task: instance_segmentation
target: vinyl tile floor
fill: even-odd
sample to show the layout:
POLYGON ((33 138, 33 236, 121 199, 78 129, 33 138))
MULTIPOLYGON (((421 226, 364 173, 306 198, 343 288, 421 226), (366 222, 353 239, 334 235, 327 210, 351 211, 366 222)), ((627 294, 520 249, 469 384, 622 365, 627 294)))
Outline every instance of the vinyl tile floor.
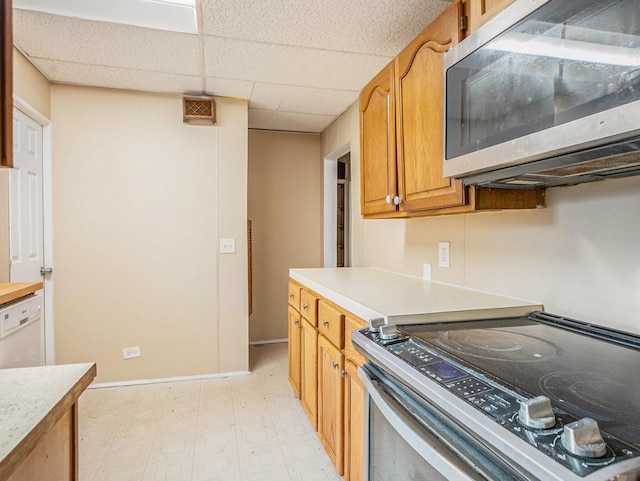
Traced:
POLYGON ((338 481, 342 479, 336 472, 299 402, 294 396, 287 378, 287 344, 254 345, 250 349, 251 375, 221 378, 93 389, 86 390, 79 399, 80 481, 338 481))

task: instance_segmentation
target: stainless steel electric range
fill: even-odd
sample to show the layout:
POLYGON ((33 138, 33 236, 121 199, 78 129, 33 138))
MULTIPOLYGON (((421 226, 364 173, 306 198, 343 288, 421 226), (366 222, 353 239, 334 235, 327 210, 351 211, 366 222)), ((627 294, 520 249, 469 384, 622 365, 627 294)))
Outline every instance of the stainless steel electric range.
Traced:
POLYGON ((370 481, 500 480, 625 481, 640 480, 640 336, 539 312, 534 312, 528 317, 465 322, 413 325, 398 327, 373 320, 370 327, 353 333, 353 344, 369 361, 358 371, 368 395, 365 409, 367 454, 364 468, 370 481))

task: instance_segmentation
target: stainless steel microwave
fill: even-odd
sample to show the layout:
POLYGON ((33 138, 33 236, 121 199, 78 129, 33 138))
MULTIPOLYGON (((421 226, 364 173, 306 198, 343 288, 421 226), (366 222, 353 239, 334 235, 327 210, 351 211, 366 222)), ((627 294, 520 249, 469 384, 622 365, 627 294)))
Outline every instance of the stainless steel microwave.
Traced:
POLYGON ((571 184, 640 174, 640 0, 519 0, 445 54, 445 129, 444 176, 462 179, 465 184, 513 188, 529 188, 571 184))

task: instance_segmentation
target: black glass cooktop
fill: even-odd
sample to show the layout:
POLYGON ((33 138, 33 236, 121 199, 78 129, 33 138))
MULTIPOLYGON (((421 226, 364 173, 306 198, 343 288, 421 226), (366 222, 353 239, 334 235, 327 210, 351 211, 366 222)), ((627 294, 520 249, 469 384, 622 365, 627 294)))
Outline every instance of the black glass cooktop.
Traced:
MULTIPOLYGON (((503 381, 534 396, 544 395, 550 398, 553 405, 579 418, 590 417, 597 421, 602 429, 640 448, 640 348, 622 345, 592 336, 592 326, 581 323, 581 332, 523 318, 512 319, 412 326, 402 326, 403 330, 454 357, 462 360, 503 381)), ((615 331, 605 330, 608 337, 616 338, 615 331)), ((626 335, 627 339, 634 341, 634 335, 626 335)))

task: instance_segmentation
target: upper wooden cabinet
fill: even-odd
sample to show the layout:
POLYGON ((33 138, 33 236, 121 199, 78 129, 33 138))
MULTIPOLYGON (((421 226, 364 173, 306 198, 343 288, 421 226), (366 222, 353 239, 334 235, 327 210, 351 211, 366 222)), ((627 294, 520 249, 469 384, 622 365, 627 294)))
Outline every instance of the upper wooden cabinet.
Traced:
POLYGON ((0 94, 0 167, 13 167, 13 162, 12 157, 13 153, 12 116, 13 109, 12 108, 12 80, 13 74, 12 63, 13 59, 12 30, 12 4, 11 0, 0 0, 0 94))
POLYGON ((390 62, 360 93, 360 133, 361 155, 361 203, 363 215, 391 212, 396 211, 396 206, 391 200, 398 195, 396 175, 395 118, 394 83, 394 63, 390 62))
POLYGON ((463 4, 457 0, 445 10, 360 92, 361 189, 361 212, 364 217, 408 217, 473 212, 483 210, 516 209, 529 209, 545 205, 545 190, 515 190, 466 187, 459 181, 443 177, 444 139, 444 54, 462 39, 461 22, 463 15, 463 4))
POLYGON ((468 35, 475 31, 500 12, 516 0, 466 0, 465 5, 465 13, 467 17, 467 26, 466 35, 468 35))
POLYGON ((460 36, 459 21, 463 10, 458 2, 448 8, 395 58, 396 72, 395 90, 396 98, 396 122, 399 188, 401 199, 400 210, 410 211, 457 206, 465 203, 465 191, 462 182, 443 177, 444 67, 444 53, 457 44, 460 36))

